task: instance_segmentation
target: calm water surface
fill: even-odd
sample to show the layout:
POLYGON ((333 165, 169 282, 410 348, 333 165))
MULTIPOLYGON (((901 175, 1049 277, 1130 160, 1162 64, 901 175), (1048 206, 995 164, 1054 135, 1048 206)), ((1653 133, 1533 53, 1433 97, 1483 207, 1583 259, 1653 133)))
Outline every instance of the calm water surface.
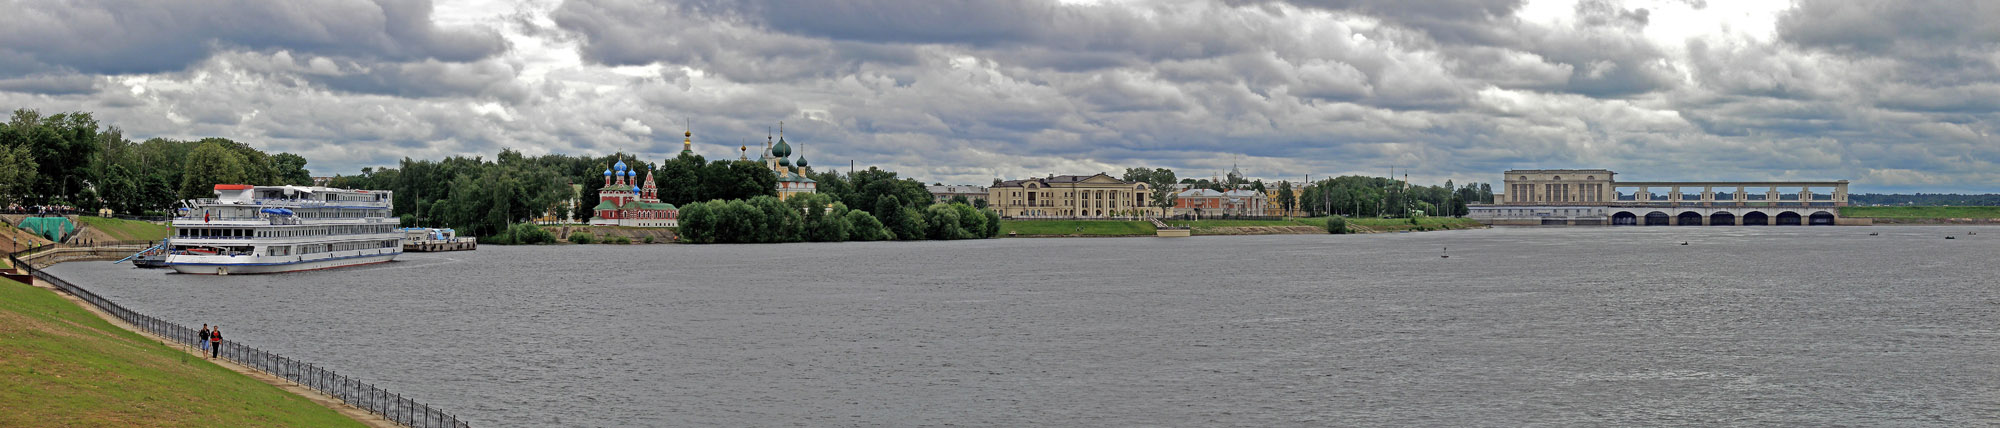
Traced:
POLYGON ((1625 426, 1638 425, 1961 426, 2000 424, 2000 228, 1880 227, 1525 228, 1390 235, 1004 240, 784 245, 483 247, 475 252, 408 254, 395 263, 352 269, 267 276, 193 277, 96 263, 68 263, 52 271, 142 312, 187 324, 220 323, 231 338, 352 374, 472 420, 476 426, 1625 426))

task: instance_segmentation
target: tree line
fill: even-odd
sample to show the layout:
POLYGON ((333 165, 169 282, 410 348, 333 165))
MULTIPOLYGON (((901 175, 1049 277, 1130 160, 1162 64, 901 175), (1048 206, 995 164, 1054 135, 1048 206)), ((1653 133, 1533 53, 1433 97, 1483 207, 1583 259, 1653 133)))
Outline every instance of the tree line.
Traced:
POLYGON ((1855 205, 1903 205, 1926 206, 2000 206, 2000 194, 1928 194, 1924 193, 1908 194, 1849 194, 1849 203, 1855 205))
POLYGON ((238 183, 311 185, 305 157, 289 153, 270 154, 226 138, 204 138, 192 141, 157 138, 134 142, 124 138, 119 127, 102 125, 89 112, 68 112, 45 116, 32 109, 16 109, 7 123, 0 123, 0 204, 11 206, 69 206, 88 213, 106 208, 125 215, 165 215, 188 199, 212 197, 215 183, 238 183))
POLYGON ((1000 232, 998 212, 975 208, 963 203, 933 203, 921 210, 903 205, 894 195, 879 199, 877 211, 886 214, 878 217, 867 211, 849 209, 847 205, 826 194, 800 194, 782 201, 770 196, 760 196, 747 200, 718 200, 692 203, 680 209, 679 232, 683 243, 744 243, 819 242, 898 240, 942 240, 996 238, 1000 232))
MULTIPOLYGON (((1312 217, 1335 215, 1353 217, 1374 217, 1378 216, 1407 217, 1420 210, 1427 215, 1460 216, 1469 214, 1468 203, 1492 203, 1493 197, 1490 185, 1481 182, 1458 186, 1448 180, 1442 186, 1415 186, 1399 180, 1384 177, 1342 176, 1300 184, 1284 181, 1276 182, 1275 197, 1269 202, 1287 212, 1302 211, 1312 217)), ((1181 186, 1219 191, 1238 189, 1267 193, 1272 186, 1263 181, 1234 176, 1216 180, 1185 178, 1177 180, 1174 171, 1166 168, 1128 168, 1120 178, 1126 181, 1147 183, 1152 192, 1150 200, 1154 207, 1168 209, 1174 207, 1177 189, 1181 186)))

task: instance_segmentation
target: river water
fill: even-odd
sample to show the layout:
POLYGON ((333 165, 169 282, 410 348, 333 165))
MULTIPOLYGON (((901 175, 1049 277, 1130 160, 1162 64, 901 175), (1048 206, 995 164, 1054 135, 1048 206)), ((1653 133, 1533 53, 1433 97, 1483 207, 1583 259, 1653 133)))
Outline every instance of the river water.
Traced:
POLYGON ((347 373, 469 419, 477 426, 1630 426, 1634 425, 1961 426, 2000 424, 2000 228, 1880 226, 1872 227, 1711 227, 1519 228, 1406 234, 1002 240, 840 244, 484 247, 475 252, 407 254, 393 264, 272 276, 188 276, 93 262, 60 265, 51 271, 134 309, 188 325, 219 323, 230 338, 347 373))

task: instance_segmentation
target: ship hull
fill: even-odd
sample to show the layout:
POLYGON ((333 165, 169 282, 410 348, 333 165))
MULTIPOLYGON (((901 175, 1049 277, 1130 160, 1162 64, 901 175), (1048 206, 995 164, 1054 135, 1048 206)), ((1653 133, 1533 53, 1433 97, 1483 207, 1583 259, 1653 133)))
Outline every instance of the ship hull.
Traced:
POLYGON ((172 256, 167 264, 177 272, 187 274, 218 275, 262 274, 281 273, 328 269, 389 262, 403 253, 399 251, 376 254, 362 254, 340 257, 306 258, 297 257, 205 256, 172 256))

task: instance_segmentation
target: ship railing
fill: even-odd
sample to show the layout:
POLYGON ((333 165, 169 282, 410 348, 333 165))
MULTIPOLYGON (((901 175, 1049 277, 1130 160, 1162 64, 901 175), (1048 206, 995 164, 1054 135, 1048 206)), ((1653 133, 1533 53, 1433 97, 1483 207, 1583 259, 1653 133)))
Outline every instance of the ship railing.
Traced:
MULTIPOLYGON (((270 374, 318 391, 348 404, 368 411, 396 424, 416 428, 470 428, 470 423, 442 410, 371 384, 316 365, 252 347, 230 340, 222 340, 218 355, 237 364, 270 374)), ((181 345, 198 348, 200 344, 199 330, 133 311, 85 289, 23 262, 18 257, 30 251, 8 254, 13 266, 58 289, 74 296, 138 328, 181 345)))

